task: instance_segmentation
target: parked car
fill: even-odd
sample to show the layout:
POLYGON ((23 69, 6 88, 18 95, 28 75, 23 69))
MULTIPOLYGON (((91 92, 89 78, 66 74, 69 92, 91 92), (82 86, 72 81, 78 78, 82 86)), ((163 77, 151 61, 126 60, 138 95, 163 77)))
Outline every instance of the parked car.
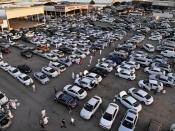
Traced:
POLYGON ((144 88, 142 89, 146 89, 150 91, 151 90, 157 90, 155 91, 159 92, 163 90, 163 83, 161 82, 157 82, 159 81, 151 79, 149 80, 140 80, 138 83, 139 87, 144 88))
POLYGON ((173 78, 175 81, 175 73, 168 73, 168 75, 166 76, 173 78))
POLYGON ((132 109, 128 109, 123 119, 122 120, 120 125, 118 131, 134 131, 137 123, 138 117, 138 112, 137 111, 132 109))
POLYGON ((20 71, 21 72, 26 74, 32 72, 32 70, 28 65, 24 64, 22 65, 18 65, 17 67, 20 71))
POLYGON ((111 129, 112 126, 114 122, 119 111, 119 106, 117 104, 113 103, 109 103, 108 107, 107 108, 104 113, 103 113, 101 118, 100 121, 99 125, 103 128, 105 129, 109 129, 107 130, 111 129))
POLYGON ((25 57, 26 58, 30 58, 34 55, 33 54, 31 50, 25 50, 21 52, 21 56, 25 57))
POLYGON ((106 63, 100 63, 95 65, 97 66, 95 67, 101 68, 107 71, 107 72, 111 72, 113 69, 113 68, 110 64, 106 63))
POLYGON ((9 64, 5 62, 1 62, 0 64, 0 68, 4 70, 4 71, 8 71, 10 67, 10 65, 9 64))
POLYGON ((94 67, 90 69, 89 72, 92 72, 97 74, 103 77, 106 77, 108 73, 107 71, 101 68, 94 67))
POLYGON ((161 51, 161 53, 160 54, 166 57, 173 58, 175 58, 175 51, 165 50, 166 51, 161 51))
POLYGON ((95 87, 96 85, 95 79, 92 79, 87 77, 83 77, 81 78, 77 78, 74 82, 74 83, 83 88, 87 90, 89 90, 95 87))
POLYGON ((66 66, 58 62, 54 62, 50 61, 49 64, 50 67, 58 71, 58 72, 62 72, 66 70, 66 66))
POLYGON ((134 88, 130 88, 128 91, 128 94, 132 94, 130 95, 132 96, 138 100, 146 105, 148 105, 152 104, 154 100, 153 97, 143 90, 139 89, 137 89, 133 87, 134 88))
POLYGON ((83 89, 80 87, 76 85, 72 85, 68 84, 70 85, 66 85, 63 89, 64 92, 80 100, 84 99, 85 97, 86 99, 87 93, 84 89, 83 89))
POLYGON ((8 68, 8 73, 14 77, 15 77, 15 78, 21 74, 21 72, 15 67, 10 66, 9 70, 8 68))
POLYGON ((155 47, 153 45, 149 44, 144 44, 143 47, 147 52, 154 52, 155 51, 155 47))
POLYGON ((5 93, 4 93, 0 91, 0 106, 2 106, 8 103, 9 100, 5 93))
POLYGON ((17 75, 17 79, 23 84, 27 86, 32 85, 34 83, 33 79, 29 76, 23 73, 21 73, 18 77, 17 75))
POLYGON ((150 74, 149 79, 152 79, 162 82, 165 86, 170 87, 174 87, 175 85, 175 80, 171 77, 166 76, 168 75, 151 75, 150 74))
POLYGON ((72 61, 68 58, 59 58, 58 61, 59 63, 63 64, 68 67, 70 67, 72 65, 72 61))
POLYGON ((145 72, 149 74, 157 74, 155 75, 159 74, 162 75, 160 74, 165 74, 165 71, 158 67, 147 67, 144 69, 144 73, 145 72))
POLYGON ((55 49, 54 50, 50 50, 52 51, 50 52, 58 57, 64 57, 64 53, 62 51, 55 49))
POLYGON ((135 68, 133 66, 125 64, 120 64, 122 65, 118 65, 116 68, 117 72, 120 72, 122 70, 127 70, 133 72, 131 73, 135 73, 135 68))
POLYGON ((115 75, 125 79, 131 80, 135 80, 136 76, 133 72, 132 74, 132 71, 128 70, 120 70, 120 71, 115 73, 115 75))
POLYGON ((58 71, 57 71, 52 68, 48 66, 44 66, 46 67, 42 67, 42 72, 51 77, 57 77, 59 75, 58 71))
POLYGON ((162 69, 163 70, 168 71, 166 72, 171 72, 171 68, 170 64, 160 63, 153 63, 152 62, 151 67, 157 67, 162 69))
POLYGON ((102 81, 102 77, 101 76, 97 74, 92 72, 88 72, 86 69, 83 73, 83 75, 92 79, 95 79, 96 83, 97 84, 98 84, 102 81))
POLYGON ((80 112, 80 116, 85 119, 89 120, 92 116, 92 114, 93 116, 101 104, 102 102, 102 98, 98 96, 93 96, 84 106, 80 112))
POLYGON ((130 109, 133 109, 137 111, 138 112, 140 112, 142 109, 142 105, 134 98, 130 96, 125 92, 127 91, 122 91, 114 98, 117 99, 126 107, 130 109))
POLYGON ((41 72, 35 72, 34 74, 34 78, 38 80, 40 83, 44 85, 45 84, 47 84, 50 80, 47 75, 41 72))
POLYGON ((140 69, 140 64, 139 64, 134 61, 123 61, 122 64, 129 65, 132 67, 134 67, 136 69, 140 69))
POLYGON ((71 96, 60 91, 58 91, 55 95, 54 101, 55 100, 57 102, 62 104, 70 108, 75 108, 78 104, 78 100, 77 102, 76 98, 74 98, 71 96))

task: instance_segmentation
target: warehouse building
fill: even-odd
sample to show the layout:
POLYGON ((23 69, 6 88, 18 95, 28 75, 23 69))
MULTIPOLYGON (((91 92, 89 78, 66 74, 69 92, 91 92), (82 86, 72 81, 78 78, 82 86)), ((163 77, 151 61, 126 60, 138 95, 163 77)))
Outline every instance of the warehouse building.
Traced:
POLYGON ((39 3, 23 2, 21 3, 15 3, 1 4, 0 7, 0 26, 2 30, 6 28, 10 30, 13 29, 24 28, 28 28, 42 24, 45 22, 44 19, 45 18, 44 13, 44 8, 43 4, 39 3))

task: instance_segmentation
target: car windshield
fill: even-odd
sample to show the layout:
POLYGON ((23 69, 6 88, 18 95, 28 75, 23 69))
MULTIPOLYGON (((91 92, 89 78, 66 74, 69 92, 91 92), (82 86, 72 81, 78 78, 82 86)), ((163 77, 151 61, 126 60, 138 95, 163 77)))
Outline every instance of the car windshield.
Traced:
POLYGON ((134 108, 135 107, 138 107, 139 106, 139 102, 137 102, 133 103, 134 108))
POLYGON ((124 120, 122 124, 123 126, 128 128, 131 129, 133 128, 133 124, 130 122, 126 120, 124 120))
POLYGON ((44 74, 40 76, 40 79, 45 79, 46 77, 46 75, 44 74))
POLYGON ((150 99, 151 97, 148 93, 145 97, 146 99, 150 99))
POLYGON ((112 115, 106 112, 105 113, 103 116, 103 118, 109 121, 113 120, 112 119, 112 115))
POLYGON ((85 91, 82 89, 81 89, 77 92, 80 94, 81 94, 85 91))
POLYGON ((19 70, 15 69, 11 72, 14 73, 19 72, 17 71, 19 70))
POLYGON ((50 69, 49 71, 50 73, 54 73, 56 71, 54 69, 50 69))
POLYGON ((89 104, 86 104, 84 107, 86 110, 91 111, 93 110, 93 106, 89 104))
POLYGON ((23 79, 23 80, 27 80, 31 78, 29 76, 25 76, 23 79))

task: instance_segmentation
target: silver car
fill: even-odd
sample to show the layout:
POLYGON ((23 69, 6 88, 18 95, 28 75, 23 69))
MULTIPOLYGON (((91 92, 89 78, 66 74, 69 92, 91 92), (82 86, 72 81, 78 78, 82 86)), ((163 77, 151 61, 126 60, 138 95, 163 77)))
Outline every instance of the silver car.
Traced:
POLYGON ((47 75, 41 72, 38 72, 34 73, 35 80, 36 78, 41 84, 45 84, 49 82, 50 80, 47 75))

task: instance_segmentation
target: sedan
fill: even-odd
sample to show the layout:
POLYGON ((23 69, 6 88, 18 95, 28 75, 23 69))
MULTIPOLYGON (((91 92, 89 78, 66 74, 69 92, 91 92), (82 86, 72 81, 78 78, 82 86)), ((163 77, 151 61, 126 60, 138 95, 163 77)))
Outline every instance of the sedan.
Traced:
POLYGON ((40 83, 44 85, 45 84, 49 82, 50 80, 47 76, 47 75, 41 72, 35 72, 34 74, 34 78, 38 80, 40 83))
POLYGON ((118 105, 114 103, 110 103, 107 108, 105 112, 103 113, 101 118, 100 121, 99 125, 103 128, 105 129, 109 129, 107 130, 111 129, 113 122, 114 122, 119 110, 119 106, 118 105))
POLYGON ((78 86, 74 85, 66 85, 63 89, 64 92, 74 97, 79 99, 80 100, 84 99, 85 97, 86 99, 87 93, 84 89, 83 89, 78 86))
POLYGON ((18 65, 17 67, 21 72, 26 74, 32 72, 32 70, 28 65, 24 64, 22 65, 18 65))
POLYGON ((15 78, 21 74, 21 72, 15 67, 11 67, 8 69, 8 73, 14 77, 15 77, 15 78))
POLYGON ((58 62, 50 62, 49 65, 50 67, 58 71, 60 75, 60 72, 62 72, 66 70, 66 66, 58 62))
POLYGON ((150 91, 151 90, 157 90, 155 91, 159 92, 163 90, 163 83, 156 81, 158 80, 153 80, 149 79, 151 80, 140 80, 138 83, 139 87, 144 88, 142 89, 146 89, 150 91))
POLYGON ((119 72, 122 70, 128 70, 132 72, 133 73, 135 73, 135 68, 132 66, 125 64, 120 64, 122 65, 118 65, 116 69, 118 73, 119 72))
POLYGON ((29 76, 25 74, 21 73, 18 77, 17 75, 17 79, 23 84, 27 86, 28 86, 34 83, 33 79, 29 76))
POLYGON ((8 71, 10 67, 10 65, 8 63, 4 62, 3 61, 0 65, 0 68, 6 71, 8 71))
POLYGON ((129 95, 130 94, 135 98, 141 102, 142 102, 146 105, 148 105, 152 104, 154 100, 153 97, 146 92, 140 89, 132 88, 131 87, 128 91, 129 95))
POLYGON ((122 70, 120 71, 115 73, 115 75, 125 79, 131 80, 135 80, 136 76, 136 75, 129 70, 122 70))
POLYGON ((102 81, 102 77, 101 76, 97 74, 92 72, 87 72, 89 71, 85 70, 84 73, 85 76, 91 78, 91 79, 95 79, 96 83, 97 84, 98 84, 102 81))
POLYGON ((4 105, 4 104, 8 103, 9 100, 5 94, 6 93, 4 93, 0 91, 0 106, 4 105))
POLYGON ((94 113, 95 115, 95 113, 101 104, 102 102, 102 98, 98 96, 93 96, 84 106, 80 112, 80 116, 85 119, 89 120, 92 116, 94 113))
POLYGON ((100 63, 95 65, 97 66, 95 67, 101 68, 107 71, 107 72, 111 72, 113 70, 113 66, 109 65, 111 64, 105 63, 100 63))
POLYGON ((92 72, 97 74, 103 77, 106 77, 108 73, 106 70, 100 68, 94 67, 90 69, 89 72, 92 72))
POLYGON ((144 70, 144 72, 151 74, 156 74, 154 75, 161 74, 159 75, 165 74, 165 71, 158 67, 146 67, 144 70))
POLYGON ((57 71, 50 67, 48 66, 44 66, 46 67, 42 67, 42 72, 51 77, 57 77, 59 74, 57 71))
POLYGON ((57 102, 67 106, 67 107, 74 108, 78 105, 78 103, 76 99, 71 96, 60 91, 56 92, 54 100, 57 102))
POLYGON ((142 110, 142 105, 134 98, 130 96, 125 92, 127 91, 122 91, 118 94, 120 95, 117 95, 115 99, 121 100, 119 101, 126 107, 131 109, 135 109, 138 113, 139 112, 142 110))
POLYGON ((139 64, 134 61, 123 61, 122 64, 126 65, 130 65, 130 66, 135 68, 136 69, 140 69, 140 64, 139 64))

